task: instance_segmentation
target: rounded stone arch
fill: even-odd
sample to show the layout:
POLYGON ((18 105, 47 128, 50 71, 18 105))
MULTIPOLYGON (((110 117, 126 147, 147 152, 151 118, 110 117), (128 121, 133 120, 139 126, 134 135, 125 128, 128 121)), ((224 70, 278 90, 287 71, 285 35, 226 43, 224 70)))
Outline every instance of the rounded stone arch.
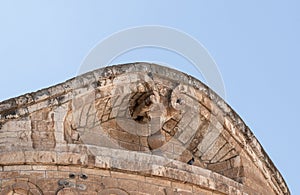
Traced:
MULTIPOLYGON (((206 86, 195 79, 182 73, 167 68, 154 65, 144 64, 140 66, 129 64, 97 70, 55 86, 5 101, 0 103, 0 129, 4 137, 0 136, 2 148, 0 158, 1 173, 4 177, 0 178, 1 188, 0 194, 44 194, 33 184, 26 181, 37 181, 45 194, 52 194, 59 188, 63 188, 58 193, 75 193, 69 188, 74 186, 57 186, 58 175, 67 174, 71 169, 80 172, 85 171, 91 175, 88 181, 81 181, 87 184, 86 192, 79 187, 79 193, 99 192, 106 186, 94 186, 95 182, 89 183, 97 177, 108 177, 107 181, 129 178, 130 180, 140 176, 155 179, 160 187, 164 180, 171 180, 172 184, 166 184, 166 192, 174 192, 179 187, 194 186, 188 194, 202 192, 224 194, 290 194, 288 187, 281 175, 251 131, 237 114, 219 97, 206 86), (114 118, 118 105, 119 98, 128 88, 129 84, 121 80, 112 84, 114 78, 120 78, 121 74, 125 80, 128 74, 133 76, 138 74, 156 78, 154 82, 148 82, 141 79, 127 81, 138 84, 137 80, 141 81, 139 86, 140 90, 146 89, 147 93, 139 92, 137 98, 132 98, 131 120, 141 125, 147 124, 153 120, 146 107, 139 107, 139 100, 146 101, 151 100, 154 105, 156 98, 147 98, 153 95, 151 90, 157 91, 159 95, 159 103, 163 103, 168 110, 167 115, 154 115, 164 120, 161 128, 157 131, 134 139, 114 122, 114 118), (190 119, 194 112, 180 112, 184 107, 184 103, 191 105, 196 105, 197 118, 190 119), (79 95, 76 109, 69 109, 74 101, 73 96, 75 92, 79 95), (119 96, 114 96, 112 88, 120 85, 119 96), (77 123, 73 123, 75 110, 80 112, 79 119, 77 123), (43 171, 43 174, 33 174, 34 170, 43 171), (16 133, 16 129, 28 134, 16 133), (120 145, 124 141, 128 145, 120 145), (109 140, 116 144, 112 146, 109 140), (112 96, 116 100, 111 102, 112 96), (50 134, 43 134, 49 130, 50 134)), ((140 193, 145 194, 150 191, 146 188, 137 188, 140 193)), ((132 191, 119 183, 115 187, 121 187, 130 192, 132 191)), ((138 182, 149 182, 138 179, 138 182)), ((130 97, 136 93, 128 93, 130 97)))
POLYGON ((211 145, 208 150, 201 154, 197 153, 200 156, 198 157, 204 164, 207 169, 225 176, 234 180, 238 182, 243 183, 245 175, 244 174, 244 170, 242 158, 239 150, 233 145, 226 140, 222 134, 211 144, 211 145))
POLYGON ((100 84, 95 89, 73 98, 73 105, 76 109, 68 113, 67 119, 73 114, 74 125, 70 119, 65 121, 65 133, 69 132, 67 137, 76 137, 79 142, 84 144, 118 148, 131 151, 149 152, 187 163, 191 160, 195 161, 192 165, 203 167, 223 175, 240 182, 243 175, 243 168, 236 144, 231 141, 232 137, 227 132, 212 110, 213 102, 206 94, 195 87, 187 84, 182 84, 169 78, 161 77, 154 73, 135 73, 123 75, 108 76, 101 79, 100 84), (75 133, 74 127, 79 127, 75 133))
POLYGON ((42 190, 35 184, 31 182, 27 181, 17 181, 13 183, 12 184, 5 187, 4 187, 2 192, 1 193, 1 194, 6 195, 42 195, 44 194, 42 190))
POLYGON ((55 195, 80 195, 80 194, 76 189, 70 188, 62 188, 58 189, 55 193, 55 195))

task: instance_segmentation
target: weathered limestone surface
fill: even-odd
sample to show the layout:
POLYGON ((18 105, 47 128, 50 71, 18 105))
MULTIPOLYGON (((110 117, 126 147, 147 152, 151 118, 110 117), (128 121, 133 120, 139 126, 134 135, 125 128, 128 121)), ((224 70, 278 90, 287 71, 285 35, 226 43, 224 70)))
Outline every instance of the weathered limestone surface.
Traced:
POLYGON ((199 81, 181 72, 157 65, 144 63, 135 63, 108 67, 90 72, 55 86, 5 101, 0 103, 0 190, 1 194, 145 194, 291 194, 281 175, 250 130, 241 119, 225 102, 206 86, 199 81))

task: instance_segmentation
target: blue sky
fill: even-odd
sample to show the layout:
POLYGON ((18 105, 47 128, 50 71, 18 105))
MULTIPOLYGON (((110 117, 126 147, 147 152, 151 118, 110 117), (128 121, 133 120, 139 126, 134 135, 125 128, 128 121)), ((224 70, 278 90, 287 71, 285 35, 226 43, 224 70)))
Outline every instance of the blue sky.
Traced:
MULTIPOLYGON (((292 0, 282 1, 270 0, 260 1, 256 0, 248 1, 227 0, 219 1, 160 1, 156 0, 146 1, 124 1, 120 0, 102 1, 66 1, 53 0, 33 1, 0 0, 0 63, 1 67, 0 86, 1 90, 0 100, 6 99, 43 88, 66 80, 77 75, 82 61, 91 49, 102 40, 112 34, 123 29, 143 25, 162 25, 178 29, 194 37, 205 46, 216 62, 222 75, 226 89, 226 100, 243 119, 252 130, 286 180, 293 194, 300 194, 299 175, 299 169, 300 159, 299 155, 300 143, 299 121, 300 95, 299 87, 300 81, 300 61, 299 57, 300 45, 300 3, 292 0)), ((157 49, 144 48, 131 51, 114 60, 113 63, 118 63, 136 61, 153 61, 173 65, 185 72, 193 74, 192 65, 180 56, 168 51, 157 49)), ((202 80, 201 76, 195 75, 202 80)))

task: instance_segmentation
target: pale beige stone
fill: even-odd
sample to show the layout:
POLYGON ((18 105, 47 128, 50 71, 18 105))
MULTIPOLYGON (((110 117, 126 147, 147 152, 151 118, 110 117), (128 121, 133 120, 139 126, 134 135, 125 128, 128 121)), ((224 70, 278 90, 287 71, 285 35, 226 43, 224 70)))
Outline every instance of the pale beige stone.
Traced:
POLYGON ((289 195, 290 193, 284 180, 251 131, 238 115, 215 93, 199 81, 178 71, 148 63, 135 63, 104 68, 93 71, 52 87, 5 101, 0 103, 0 194, 87 194, 91 195, 108 194, 133 195, 158 194, 201 194, 205 195, 224 194, 244 195, 249 194, 268 194, 289 195))

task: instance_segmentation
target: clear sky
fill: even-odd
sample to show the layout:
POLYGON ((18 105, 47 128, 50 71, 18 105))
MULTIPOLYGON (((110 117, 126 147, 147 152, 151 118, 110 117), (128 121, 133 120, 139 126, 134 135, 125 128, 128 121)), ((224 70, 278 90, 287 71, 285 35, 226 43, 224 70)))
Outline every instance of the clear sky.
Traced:
MULTIPOLYGON (((216 62, 222 75, 226 89, 226 100, 243 119, 254 133, 286 180, 290 189, 293 194, 300 194, 300 185, 299 180, 300 168, 300 130, 299 125, 300 93, 299 89, 300 79, 300 35, 300 1, 252 0, 245 1, 231 0, 208 1, 194 0, 186 1, 148 0, 126 1, 122 0, 98 1, 54 0, 34 1, 0 0, 0 63, 1 67, 0 86, 1 90, 0 101, 59 83, 76 76, 83 59, 94 46, 102 40, 113 33, 126 28, 143 25, 163 25, 178 29, 194 37, 205 46, 216 62)), ((192 73, 191 65, 179 56, 164 50, 144 48, 135 50, 125 54, 114 60, 113 63, 140 61, 153 61, 173 65, 185 72, 192 73)))

